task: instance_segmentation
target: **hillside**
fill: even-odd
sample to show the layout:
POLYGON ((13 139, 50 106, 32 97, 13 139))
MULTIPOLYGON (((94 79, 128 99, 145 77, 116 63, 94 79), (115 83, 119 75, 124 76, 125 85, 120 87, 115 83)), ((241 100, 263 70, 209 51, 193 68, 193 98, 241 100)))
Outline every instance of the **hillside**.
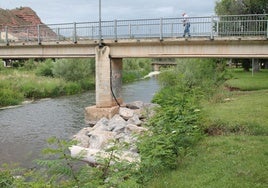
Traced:
POLYGON ((8 37, 9 41, 15 42, 22 41, 36 41, 40 39, 45 37, 53 39, 57 38, 57 34, 50 28, 46 25, 42 23, 41 19, 38 16, 35 11, 28 7, 21 7, 14 9, 10 10, 6 9, 6 10, 0 8, 0 34, 2 30, 2 35, 0 35, 0 40, 6 40, 5 30, 5 26, 8 26, 8 37), (40 33, 39 32, 37 28, 38 24, 43 24, 40 33), (30 27, 21 27, 24 26, 35 26, 28 29, 30 27))
POLYGON ((42 24, 42 23, 35 11, 28 7, 19 7, 21 8, 11 9, 13 10, 4 9, 0 8, 0 25, 3 26, 14 26, 31 25, 35 25, 42 24))

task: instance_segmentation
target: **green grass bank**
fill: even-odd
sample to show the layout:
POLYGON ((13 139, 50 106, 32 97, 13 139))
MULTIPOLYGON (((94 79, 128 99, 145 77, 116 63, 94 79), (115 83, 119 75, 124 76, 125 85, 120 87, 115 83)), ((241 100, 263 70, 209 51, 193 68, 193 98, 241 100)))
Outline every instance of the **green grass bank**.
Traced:
MULTIPOLYGON (((81 93, 95 88, 95 63, 94 59, 55 59, 57 60, 47 59, 39 62, 29 59, 31 60, 14 62, 12 67, 4 67, 0 63, 0 108, 3 107, 22 104, 21 103, 26 100, 34 100, 44 98, 50 98, 81 93)), ((140 79, 151 71, 151 59, 144 59, 124 59, 123 68, 123 83, 130 82, 140 79)))
POLYGON ((266 83, 268 76, 267 71, 262 71, 253 75, 236 69, 226 69, 226 64, 212 59, 182 59, 175 68, 164 70, 158 78, 161 89, 154 97, 152 101, 162 106, 156 109, 155 114, 146 124, 149 130, 140 137, 137 146, 142 161, 137 164, 118 162, 113 154, 115 150, 126 149, 122 146, 116 146, 109 149, 110 155, 110 160, 100 160, 97 167, 84 165, 79 168, 72 168, 78 161, 69 156, 68 148, 72 144, 68 141, 53 138, 52 147, 44 150, 48 157, 54 156, 53 159, 45 159, 37 160, 37 164, 43 168, 19 171, 20 178, 16 179, 13 175, 19 175, 17 171, 4 166, 0 170, 0 184, 15 187, 105 187, 119 187, 126 188, 130 187, 175 188, 186 187, 201 188, 224 187, 247 188, 268 187, 267 140, 268 105, 267 94, 268 89, 266 83), (248 85, 243 83, 254 83, 263 80, 250 89, 239 89, 248 85))
POLYGON ((207 134, 187 155, 176 170, 167 172, 150 182, 148 187, 161 188, 175 187, 204 188, 212 188, 217 187, 228 188, 232 187, 239 188, 259 188, 268 187, 268 91, 268 74, 267 70, 262 70, 257 73, 245 72, 236 69, 231 71, 233 78, 225 82, 223 87, 215 93, 214 99, 203 103, 204 122, 203 127, 207 134))

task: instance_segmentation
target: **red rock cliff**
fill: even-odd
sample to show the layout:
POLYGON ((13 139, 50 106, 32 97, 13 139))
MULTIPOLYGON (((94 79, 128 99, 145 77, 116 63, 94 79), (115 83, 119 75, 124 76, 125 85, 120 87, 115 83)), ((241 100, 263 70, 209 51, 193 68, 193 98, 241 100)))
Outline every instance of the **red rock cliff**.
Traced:
POLYGON ((42 23, 40 19, 36 13, 31 8, 27 7, 20 7, 22 8, 18 8, 10 10, 5 10, 0 8, 0 25, 16 26, 29 25, 35 25, 42 24, 42 23))

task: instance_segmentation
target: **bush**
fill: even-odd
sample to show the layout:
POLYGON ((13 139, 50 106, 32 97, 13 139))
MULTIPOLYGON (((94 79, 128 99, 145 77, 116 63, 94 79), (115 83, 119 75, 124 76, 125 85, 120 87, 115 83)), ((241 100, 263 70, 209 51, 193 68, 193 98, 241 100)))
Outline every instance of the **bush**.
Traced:
POLYGON ((148 124, 153 135, 147 135, 143 137, 140 146, 139 144, 140 153, 142 157, 142 173, 146 174, 146 176, 156 175, 163 170, 172 169, 176 168, 181 157, 186 149, 194 145, 201 137, 201 132, 199 128, 200 118, 199 109, 194 93, 190 91, 186 92, 181 92, 181 88, 176 88, 167 88, 160 91, 154 98, 153 102, 156 102, 162 106, 156 111, 156 115, 150 120, 148 124))
POLYGON ((53 66, 53 61, 50 59, 46 59, 46 61, 42 63, 42 62, 39 64, 36 70, 36 75, 40 76, 44 76, 53 77, 53 70, 52 72, 53 66))
POLYGON ((73 82, 69 82, 65 85, 64 90, 65 94, 70 95, 77 94, 75 93, 80 93, 82 90, 81 86, 78 84, 73 82))
MULTIPOLYGON (((24 63, 20 65, 22 68, 22 69, 30 71, 28 70, 34 70, 37 66, 37 65, 34 60, 35 59, 30 59, 24 62, 24 63)), ((14 62, 13 65, 14 67, 14 62)))
POLYGON ((16 105, 20 104, 23 100, 24 99, 23 94, 13 90, 5 88, 1 88, 0 95, 0 106, 3 106, 16 105))
POLYGON ((138 58, 134 59, 128 58, 127 59, 123 59, 123 72, 122 77, 123 83, 126 83, 137 80, 143 77, 148 74, 151 70, 151 59, 138 58))
POLYGON ((139 71, 125 71, 124 69, 122 76, 122 81, 123 83, 127 83, 135 81, 143 77, 143 73, 142 75, 139 71))
POLYGON ((202 137, 203 133, 201 129, 202 119, 200 100, 212 92, 212 88, 214 88, 221 84, 225 79, 225 71, 224 66, 220 66, 211 60, 188 60, 188 59, 178 63, 176 69, 170 69, 163 72, 159 75, 159 81, 162 88, 154 97, 152 102, 159 104, 161 107, 157 109, 155 115, 148 123, 148 125, 150 132, 142 138, 139 147, 141 158, 141 181, 145 182, 150 178, 156 176, 166 170, 177 168, 184 156, 187 155, 187 151, 196 144, 198 140, 202 137))
POLYGON ((67 81, 78 81, 83 80, 83 79, 92 77, 92 73, 93 75, 95 70, 94 67, 95 67, 94 63, 94 60, 90 59, 58 59, 55 63, 52 70, 54 76, 60 78, 62 78, 67 81))
POLYGON ((78 82, 82 89, 85 90, 95 89, 95 83, 94 79, 84 78, 86 79, 83 79, 79 81, 78 82))
POLYGON ((3 188, 9 188, 9 187, 11 188, 13 185, 15 178, 13 176, 10 171, 5 169, 6 170, 0 170, 0 187, 3 188))
POLYGON ((123 59, 123 68, 125 71, 134 70, 144 70, 148 72, 150 72, 152 68, 151 65, 151 61, 153 60, 146 58, 125 58, 127 59, 123 59))
POLYGON ((210 97, 214 94, 215 88, 223 84, 227 79, 231 77, 229 73, 225 68, 225 63, 220 62, 218 63, 213 60, 209 59, 184 59, 177 63, 176 69, 170 69, 163 72, 159 77, 159 82, 162 87, 171 87, 178 86, 182 88, 188 89, 188 90, 193 88, 196 92, 199 91, 198 95, 201 97, 203 96, 210 97))

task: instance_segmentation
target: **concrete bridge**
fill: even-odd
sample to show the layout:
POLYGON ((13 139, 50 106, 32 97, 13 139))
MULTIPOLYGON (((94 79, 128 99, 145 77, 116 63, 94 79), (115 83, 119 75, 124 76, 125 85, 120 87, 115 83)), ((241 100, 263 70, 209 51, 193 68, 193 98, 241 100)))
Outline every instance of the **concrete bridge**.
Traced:
POLYGON ((98 22, 76 23, 57 24, 30 26, 10 27, 1 27, 0 50, 0 58, 5 59, 32 58, 67 58, 71 57, 88 58, 95 58, 96 62, 96 106, 89 109, 88 108, 90 119, 94 119, 100 113, 111 114, 116 110, 116 106, 124 103, 121 96, 122 74, 122 58, 137 58, 141 57, 150 58, 185 57, 193 57, 202 58, 206 57, 237 58, 268 58, 268 15, 240 15, 236 16, 189 17, 190 24, 191 38, 183 38, 183 18, 170 18, 127 20, 102 21, 100 29, 98 22))

